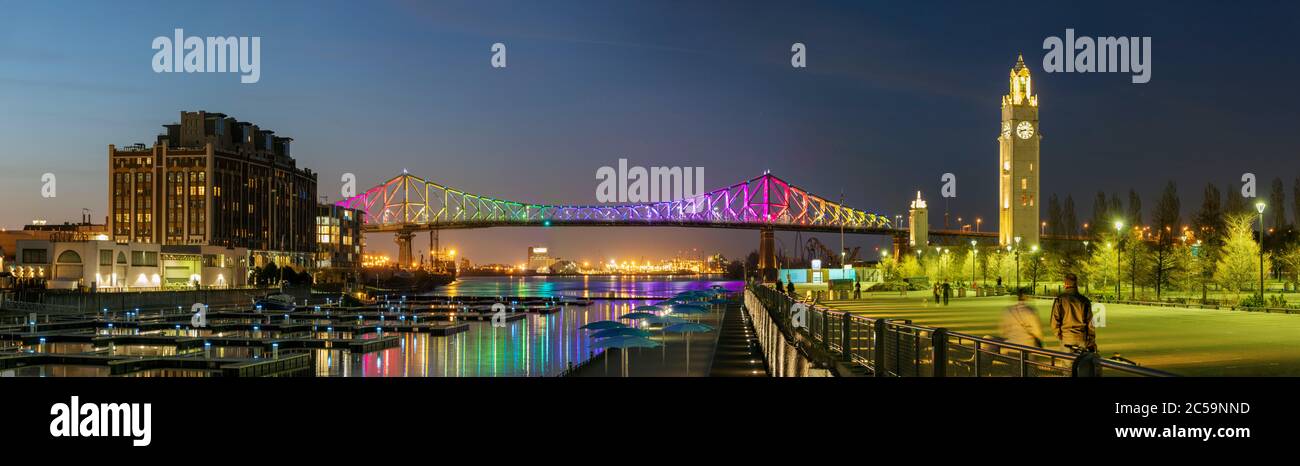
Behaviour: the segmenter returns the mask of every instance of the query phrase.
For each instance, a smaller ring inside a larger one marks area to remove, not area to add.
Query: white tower
[[[1030,72],[1021,55],[1010,74],[1009,94],[1002,97],[1001,106],[1002,116],[999,140],[999,240],[1002,245],[1012,245],[1019,236],[1022,247],[1031,247],[1039,244],[1039,174],[1041,170],[1039,163],[1039,147],[1042,136],[1039,130],[1038,99],[1033,92]]]
[[[915,249],[924,249],[928,244],[928,211],[926,202],[922,199],[920,191],[917,191],[917,198],[910,203],[909,218],[909,244]]]

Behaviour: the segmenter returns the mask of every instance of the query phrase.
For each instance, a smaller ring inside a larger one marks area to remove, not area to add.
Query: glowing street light
[[[1259,295],[1261,307],[1263,305],[1264,295],[1264,224],[1264,217],[1263,215],[1267,205],[1261,201],[1256,203],[1256,208],[1259,214],[1259,245],[1260,251],[1259,270],[1260,282]]]
[[[1121,221],[1116,221],[1114,224],[1117,234],[1116,241],[1116,262],[1117,266],[1116,271],[1116,295],[1115,299],[1118,301],[1121,296],[1120,273],[1121,267],[1122,231],[1125,224]]]

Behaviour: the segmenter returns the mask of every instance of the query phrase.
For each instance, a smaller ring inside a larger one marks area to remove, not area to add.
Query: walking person
[[[1077,276],[1073,273],[1066,273],[1064,277],[1064,291],[1054,300],[1051,313],[1051,328],[1058,339],[1066,349],[1071,350],[1080,349],[1092,352],[1097,352],[1095,328],[1092,323],[1091,303],[1088,298],[1080,294],[1077,288]]]
[[[1041,348],[1043,344],[1041,323],[1035,310],[1029,306],[1024,293],[1017,293],[1017,302],[1010,306],[1004,311],[999,327],[1001,336],[1010,343]]]
[[[940,293],[940,285],[937,281],[932,287],[932,291],[934,299],[934,303],[937,305],[940,301],[941,298]]]
[[[942,285],[942,297],[943,305],[946,306],[949,304],[949,300],[951,295],[952,288],[949,282],[944,281]]]
[[[788,294],[793,295],[794,295],[796,291],[795,288],[794,284],[792,280],[788,280],[790,281],[787,281],[787,288]]]
[[[860,300],[861,298],[861,283],[862,282],[859,281],[855,282],[854,295],[854,299],[856,300]]]

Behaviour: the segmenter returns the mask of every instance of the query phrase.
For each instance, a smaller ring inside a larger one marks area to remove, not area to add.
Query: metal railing
[[[1107,376],[1174,376],[1165,372],[1110,360],[1100,360],[1096,365],[1076,364],[1081,355],[1021,345],[995,339],[978,337],[936,328],[916,325],[907,320],[873,318],[832,309],[820,304],[800,301],[770,287],[759,285],[746,288],[755,303],[779,325],[798,333],[823,349],[836,361],[819,361],[828,365],[839,362],[881,377],[1038,377]],[[805,305],[804,325],[796,327],[790,310],[797,302]]]

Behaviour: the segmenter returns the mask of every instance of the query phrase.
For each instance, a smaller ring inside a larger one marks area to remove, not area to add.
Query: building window
[[[132,266],[157,266],[157,252],[151,251],[132,251]]]
[[[58,256],[58,263],[81,264],[82,260],[80,256],[76,251],[70,250],[66,250]]]
[[[101,250],[99,253],[99,266],[109,266],[113,265],[113,250]]]
[[[48,263],[48,250],[44,249],[23,249],[21,254],[22,262],[30,264],[35,263]]]

